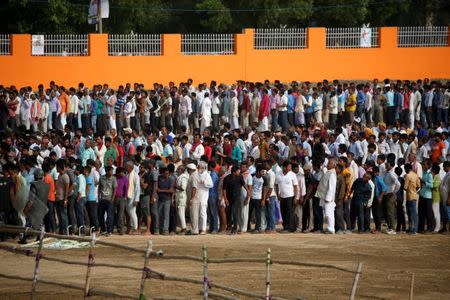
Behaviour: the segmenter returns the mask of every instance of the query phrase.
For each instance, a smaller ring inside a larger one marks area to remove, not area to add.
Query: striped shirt
[[[114,110],[116,114],[119,114],[121,111],[122,106],[125,104],[125,99],[123,98],[117,98],[117,100],[114,107]]]

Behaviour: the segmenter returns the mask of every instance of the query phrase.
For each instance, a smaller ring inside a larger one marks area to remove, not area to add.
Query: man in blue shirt
[[[292,90],[290,88],[288,91],[288,107],[287,105],[288,113],[288,121],[290,125],[290,126],[294,126],[295,117],[295,113],[296,99],[292,94]]]
[[[364,110],[366,98],[366,95],[363,90],[363,85],[361,84],[360,83],[357,87],[357,109],[356,113],[358,118],[362,118]]]
[[[422,163],[423,169],[423,174],[421,180],[422,187],[420,190],[419,195],[418,212],[419,216],[418,225],[418,229],[419,233],[425,233],[425,221],[427,225],[427,232],[432,232],[434,228],[433,227],[433,223],[434,219],[432,209],[432,199],[433,177],[431,171],[432,162],[431,159],[427,159]]]
[[[394,98],[394,94],[391,89],[390,87],[386,87],[385,90],[385,94],[387,110],[387,115],[386,113],[387,120],[387,124],[390,125],[394,125],[394,119],[396,107],[395,108]]]
[[[215,169],[217,164],[213,161],[208,162],[208,170],[212,179],[213,187],[209,189],[208,209],[208,213],[210,222],[209,230],[211,234],[217,234],[218,230],[218,212],[219,180],[220,182],[219,176]]]
[[[387,191],[387,187],[385,183],[383,178],[379,175],[379,168],[380,167],[376,166],[373,168],[375,188],[375,198],[373,199],[372,208],[372,212],[374,220],[375,226],[375,230],[371,233],[380,233],[381,231],[382,217],[382,200],[384,195]]]

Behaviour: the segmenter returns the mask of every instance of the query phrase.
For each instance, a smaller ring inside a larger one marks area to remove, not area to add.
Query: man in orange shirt
[[[66,124],[67,124],[67,115],[70,104],[70,99],[66,92],[66,88],[62,87],[60,89],[60,94],[58,98],[61,108],[61,113],[59,117],[61,126],[62,126],[62,129],[64,129]]]
[[[445,145],[443,141],[442,140],[442,136],[440,133],[436,133],[434,137],[435,141],[435,142],[432,148],[432,153],[431,158],[433,163],[440,163],[439,158],[441,157],[445,159],[446,156],[445,151]]]
[[[55,210],[55,185],[53,177],[49,174],[53,167],[50,163],[47,162],[42,165],[42,169],[44,173],[44,176],[43,181],[48,184],[50,185],[50,187],[48,195],[48,200],[47,205],[49,210],[47,215],[45,216],[44,220],[45,226],[45,230],[46,232],[55,233],[56,229]]]

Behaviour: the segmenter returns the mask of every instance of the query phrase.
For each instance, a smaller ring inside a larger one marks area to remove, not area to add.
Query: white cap
[[[196,170],[197,169],[195,165],[196,164],[191,163],[187,165],[187,168],[191,170]]]

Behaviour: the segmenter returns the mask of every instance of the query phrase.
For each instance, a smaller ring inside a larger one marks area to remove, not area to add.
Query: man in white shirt
[[[205,97],[203,100],[201,108],[201,132],[203,133],[204,129],[211,126],[212,117],[211,114],[212,103],[208,93],[205,93]]]
[[[329,112],[329,128],[335,128],[338,114],[338,98],[335,92],[336,91],[332,91],[330,95]]]
[[[276,175],[275,186],[277,196],[280,202],[280,208],[283,221],[283,232],[293,232],[296,230],[295,221],[294,206],[298,203],[299,199],[298,181],[296,176],[291,170],[291,164],[289,161],[285,161],[282,166],[283,166],[282,171]]]
[[[373,105],[372,103],[373,99],[373,95],[370,91],[369,86],[367,86],[363,89],[365,90],[366,98],[365,104],[366,118],[366,123],[368,124],[372,124],[373,122]]]
[[[299,200],[296,204],[295,206],[296,228],[296,232],[301,232],[302,228],[303,212],[303,199],[306,194],[306,188],[304,171],[302,167],[301,167],[297,164],[293,164],[292,167],[293,172],[296,174],[297,179],[298,183],[299,195]]]
[[[239,124],[238,120],[239,116],[239,101],[237,97],[236,96],[235,92],[231,92],[231,98],[232,96],[231,103],[231,124],[231,129],[235,129],[239,128]]]
[[[289,128],[288,117],[287,113],[288,98],[284,91],[279,91],[280,101],[278,105],[278,121],[280,125],[282,128],[283,132],[287,132]]]
[[[209,189],[213,187],[213,183],[210,174],[206,171],[207,167],[205,162],[201,161],[198,165],[198,171],[194,174],[191,194],[190,201],[190,206],[192,229],[192,234],[199,234],[203,235],[206,234],[207,214],[207,210],[209,193]]]
[[[179,122],[180,126],[185,126],[186,128],[186,132],[189,132],[189,121],[188,123],[189,116],[192,112],[192,108],[191,97],[189,97],[187,91],[183,89],[182,93],[182,97],[180,101],[179,108]]]
[[[399,134],[398,132],[394,132],[392,135],[392,139],[389,139],[388,141],[390,152],[391,153],[395,154],[396,158],[396,162],[399,158],[403,158],[403,155],[401,145],[399,141]]]
[[[325,232],[327,233],[335,234],[335,226],[334,210],[336,205],[335,202],[335,196],[337,179],[336,170],[335,172],[336,161],[333,159],[329,159],[327,166],[327,170],[322,178],[319,183],[315,196],[320,199],[320,205],[323,209],[323,213],[324,217],[328,219],[328,230]]]
[[[82,107],[81,114],[81,118],[82,128],[84,128],[86,129],[90,127],[90,123],[91,105],[91,98],[87,89],[85,89],[83,93],[83,95],[81,99]]]

